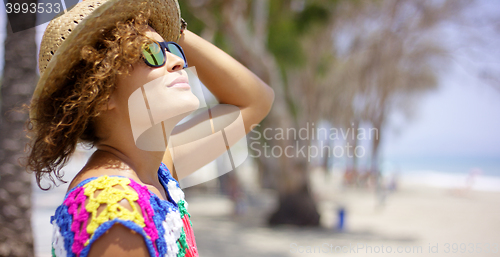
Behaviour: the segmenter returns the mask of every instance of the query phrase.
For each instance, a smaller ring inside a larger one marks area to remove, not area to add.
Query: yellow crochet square
[[[91,220],[86,229],[90,235],[90,239],[85,243],[85,247],[89,242],[97,228],[102,224],[110,220],[117,218],[124,220],[130,220],[142,227],[145,227],[144,219],[141,210],[137,208],[135,202],[138,200],[139,196],[135,190],[129,186],[130,182],[129,178],[117,177],[102,176],[84,185],[84,193],[87,197],[88,201],[85,207],[87,212],[91,214]],[[123,199],[127,200],[132,209],[131,212],[126,206],[125,208],[124,203],[120,203]],[[106,207],[97,215],[98,208],[105,203]],[[99,189],[100,191],[96,193]]]

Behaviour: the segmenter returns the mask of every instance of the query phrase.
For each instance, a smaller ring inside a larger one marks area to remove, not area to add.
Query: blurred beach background
[[[344,184],[344,169],[334,167],[326,174],[320,167],[311,172],[311,188],[321,216],[321,227],[307,227],[287,226],[269,227],[266,221],[278,204],[276,191],[260,188],[256,170],[250,158],[234,172],[240,184],[243,196],[238,202],[238,207],[230,195],[221,193],[219,180],[213,180],[184,190],[188,202],[200,256],[331,256],[347,255],[352,256],[374,256],[399,254],[405,256],[456,256],[497,256],[500,236],[500,176],[493,174],[488,175],[478,174],[471,179],[471,172],[440,171],[436,168],[441,166],[434,162],[422,163],[423,169],[419,170],[405,169],[404,162],[400,167],[395,188],[390,188],[391,176],[386,177],[386,189],[379,193],[373,186],[357,187]],[[58,204],[62,202],[66,189],[66,183],[47,192],[33,186],[33,213],[32,218],[37,256],[50,256],[52,227],[49,221]],[[67,168],[65,178],[70,179],[77,172],[91,152],[81,150]],[[481,167],[481,162],[466,164],[472,171]],[[343,208],[345,217],[343,228],[339,230],[340,214]],[[468,252],[473,243],[473,253]]]
[[[217,178],[184,189],[199,252],[202,257],[231,256],[261,256],[265,257],[350,255],[357,256],[389,255],[420,256],[498,256],[500,251],[500,87],[500,2],[484,0],[470,1],[420,0],[346,1],[265,0],[247,1],[179,0],[189,28],[230,53],[271,84],[277,94],[274,110],[256,131],[247,135],[248,157],[236,169]],[[357,146],[361,154],[353,157],[343,154],[323,156],[315,155],[292,164],[285,155],[263,155],[262,138],[254,139],[269,127],[269,146],[284,147],[295,143],[276,141],[277,128],[292,127],[297,130],[313,124],[318,131],[321,127],[336,138],[318,136],[305,140],[304,145]],[[38,188],[33,177],[32,190],[32,222],[36,257],[51,256],[51,216],[64,197],[67,183],[44,192]],[[286,205],[285,192],[300,192],[300,185],[306,186],[308,199],[319,215],[319,224],[303,216],[287,223],[285,218],[270,225],[271,216],[279,209],[285,214],[300,212],[301,204]],[[79,148],[65,171],[65,180],[70,181],[93,151]],[[341,137],[348,131],[371,130],[376,134]],[[202,168],[206,174],[217,174],[218,165],[215,161]],[[0,36],[5,37],[6,17],[1,9]],[[37,27],[36,39],[39,45],[46,23]],[[301,218],[311,225],[297,225]],[[250,147],[251,142],[259,142],[256,148]],[[210,100],[209,91],[204,94]]]

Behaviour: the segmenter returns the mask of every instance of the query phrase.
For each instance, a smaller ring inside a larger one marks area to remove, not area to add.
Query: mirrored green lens
[[[184,60],[184,57],[181,51],[177,46],[173,44],[169,44],[168,46],[169,52],[170,52],[175,55]]]
[[[163,65],[165,61],[165,57],[164,53],[161,48],[157,43],[151,43],[149,44],[143,48],[143,55],[146,61],[147,62],[151,65],[155,66],[159,66]]]

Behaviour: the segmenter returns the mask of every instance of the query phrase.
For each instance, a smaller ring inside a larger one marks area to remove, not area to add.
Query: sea
[[[418,156],[410,156],[406,157],[390,157],[382,162],[382,172],[387,176],[399,176],[405,183],[416,184],[420,184],[428,186],[446,188],[467,188],[480,191],[500,191],[500,156]]]

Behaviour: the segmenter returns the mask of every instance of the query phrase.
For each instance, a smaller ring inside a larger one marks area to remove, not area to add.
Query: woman
[[[226,150],[218,148],[207,154],[193,154],[185,149],[201,149],[212,146],[214,140],[199,140],[175,154],[175,163],[168,148],[149,150],[148,145],[170,145],[175,136],[184,140],[195,137],[202,125],[210,124],[214,135],[214,126],[223,126],[224,117],[234,117],[233,110],[226,106],[236,106],[246,134],[268,114],[274,98],[273,90],[242,65],[219,49],[186,29],[176,0],[87,0],[51,22],[45,31],[40,50],[40,78],[32,100],[29,125],[31,152],[27,159],[27,167],[35,172],[38,185],[43,177],[61,179],[60,170],[72,155],[78,143],[87,143],[97,148],[84,167],[70,183],[67,195],[51,220],[54,227],[52,256],[198,256],[184,195],[177,181],[195,170],[185,169],[175,174],[175,167],[198,167],[214,159],[205,156],[218,156]],[[200,80],[216,97],[220,104],[176,127],[177,123],[198,107],[198,99],[190,92],[186,73],[187,63],[195,68]],[[147,114],[143,120],[151,121],[151,125],[143,124],[137,110],[144,107]],[[143,96],[143,101],[134,102],[134,95]],[[152,111],[161,113],[161,121]],[[163,137],[155,140],[156,131]],[[213,122],[218,117],[222,124]]]

